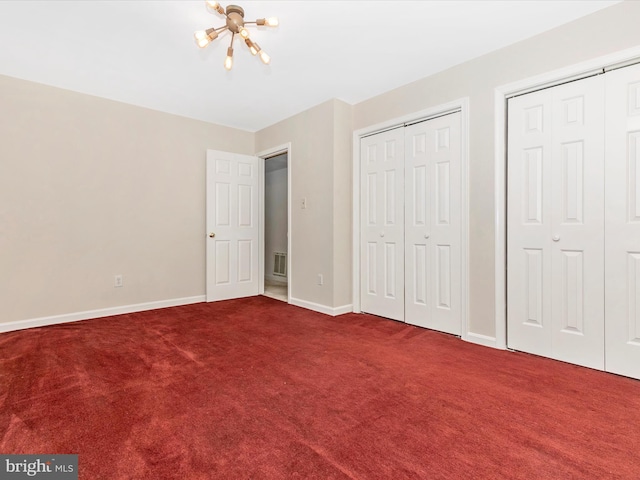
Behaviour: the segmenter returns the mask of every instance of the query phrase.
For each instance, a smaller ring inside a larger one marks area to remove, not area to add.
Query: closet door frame
[[[361,138],[390,129],[408,125],[456,112],[460,112],[461,124],[461,339],[486,345],[486,340],[483,335],[479,335],[469,332],[468,306],[469,300],[469,257],[468,252],[469,240],[468,236],[469,228],[469,182],[468,178],[469,162],[469,98],[465,97],[453,101],[353,131],[353,154],[352,158],[353,172],[353,202],[352,225],[353,237],[352,241],[353,261],[352,276],[353,280],[352,293],[354,313],[361,313],[360,283],[361,264],[360,266],[361,240],[360,234],[361,192],[360,181],[361,177],[360,166],[361,160],[360,143]]]
[[[495,88],[494,93],[494,178],[495,192],[494,201],[495,249],[495,269],[494,273],[495,291],[495,338],[488,345],[501,349],[507,349],[507,320],[506,309],[508,300],[506,294],[507,283],[506,273],[507,269],[506,256],[507,241],[506,208],[507,180],[506,176],[507,158],[507,102],[509,98],[571,81],[585,78],[628,65],[640,62],[640,46],[638,46],[593,59]]]

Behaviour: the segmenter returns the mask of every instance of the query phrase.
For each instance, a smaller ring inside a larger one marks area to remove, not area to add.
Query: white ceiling
[[[223,25],[223,18],[206,10],[204,1],[5,1],[0,1],[0,74],[21,78],[254,132],[333,97],[353,104],[619,2],[615,1],[582,0],[492,1],[255,1],[231,0],[245,9],[245,21],[276,15],[280,20],[279,28],[249,27],[252,37],[273,59],[266,67],[236,40],[233,70],[228,73],[222,66],[230,38],[225,34],[204,50],[195,47],[193,31]]]

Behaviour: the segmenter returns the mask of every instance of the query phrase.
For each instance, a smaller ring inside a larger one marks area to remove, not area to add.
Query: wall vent
[[[286,253],[278,252],[274,252],[274,266],[273,273],[274,275],[286,277],[287,274],[286,269],[287,257]]]

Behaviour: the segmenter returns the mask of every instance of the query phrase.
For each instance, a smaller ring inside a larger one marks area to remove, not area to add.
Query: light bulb
[[[206,7],[210,9],[218,12],[220,14],[224,16],[225,12],[221,5],[217,1],[207,0],[205,3]]]
[[[277,17],[269,17],[268,19],[267,17],[265,24],[268,26],[275,27],[279,25],[279,21]]]
[[[250,50],[251,54],[255,56],[258,52],[259,48],[256,44],[249,39],[248,38],[244,40],[246,44]]]
[[[199,48],[204,48],[210,43],[210,39],[206,36],[203,38],[196,38],[196,43]]]
[[[227,56],[224,63],[224,67],[227,71],[231,70],[231,69],[233,65],[233,48],[229,47],[228,49]]]
[[[218,36],[218,32],[213,28],[211,28],[204,31],[195,31],[194,36],[195,40],[198,47],[203,48],[207,46],[211,41],[215,40]]]
[[[269,64],[270,62],[270,58],[268,54],[262,50],[260,50],[259,53],[261,61],[265,64]]]
[[[250,35],[249,32],[245,27],[241,26],[240,26],[238,30],[239,35],[244,39],[248,39]]]

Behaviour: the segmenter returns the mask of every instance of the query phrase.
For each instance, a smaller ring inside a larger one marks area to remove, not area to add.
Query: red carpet
[[[351,314],[333,318],[262,297],[187,306],[0,334],[0,453],[79,453],[80,479],[277,479],[300,478],[337,479],[490,479],[567,479],[640,478],[640,382],[550,360],[473,345],[450,336],[370,316]]]

